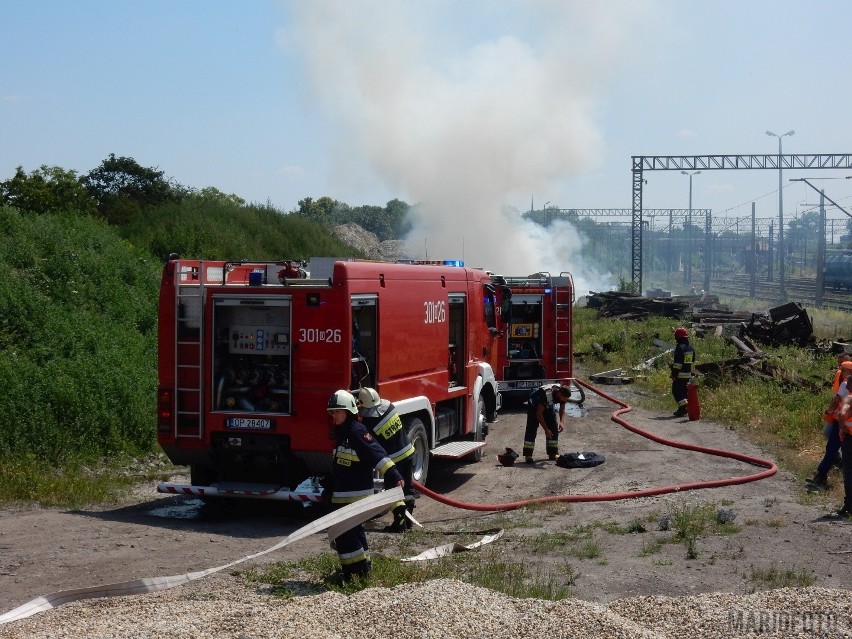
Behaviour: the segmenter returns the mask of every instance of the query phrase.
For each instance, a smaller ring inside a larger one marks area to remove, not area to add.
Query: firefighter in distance
[[[839,426],[839,436],[841,443],[843,466],[844,501],[842,507],[829,517],[833,519],[844,520],[852,520],[852,396],[847,395],[842,401],[837,414]]]
[[[678,406],[672,416],[679,417],[687,416],[688,411],[688,393],[687,386],[693,373],[695,358],[694,348],[690,345],[688,331],[682,327],[677,327],[674,332],[676,343],[671,368],[672,394]]]
[[[407,435],[402,421],[394,405],[387,400],[382,400],[374,388],[364,387],[358,393],[359,419],[374,435],[379,444],[383,447],[403,478],[405,501],[393,507],[393,523],[385,528],[385,532],[403,532],[411,527],[411,522],[405,514],[414,510],[413,467],[412,463],[415,450]]]
[[[333,423],[336,443],[333,456],[333,488],[331,500],[332,507],[341,507],[374,494],[373,474],[375,469],[384,477],[386,486],[404,486],[404,481],[393,462],[371,432],[357,418],[358,410],[354,396],[346,390],[338,390],[328,399],[327,410]],[[372,569],[364,526],[359,524],[335,538],[334,545],[340,561],[344,580],[349,580],[354,577],[366,577]]]
[[[571,395],[570,387],[556,385],[543,385],[531,393],[527,403],[527,420],[523,446],[523,453],[526,463],[533,463],[533,453],[539,425],[544,429],[546,440],[546,451],[550,460],[555,460],[559,457],[558,448],[558,436],[564,429],[565,406]],[[559,417],[557,422],[555,405],[559,403]]]

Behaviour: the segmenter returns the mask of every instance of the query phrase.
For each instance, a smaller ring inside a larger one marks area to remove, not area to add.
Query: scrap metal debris
[[[791,302],[780,306],[769,309],[768,314],[753,314],[750,321],[742,323],[740,335],[746,335],[762,342],[775,345],[790,344],[805,346],[814,341],[813,334],[813,324],[806,310],[798,302]]]

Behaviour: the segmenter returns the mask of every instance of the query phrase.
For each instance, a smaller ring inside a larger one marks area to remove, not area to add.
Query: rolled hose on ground
[[[612,413],[612,421],[645,438],[670,447],[724,457],[765,468],[765,470],[756,473],[723,479],[664,486],[626,492],[579,495],[560,495],[532,498],[519,501],[494,504],[476,503],[460,501],[435,492],[416,482],[415,487],[424,495],[441,503],[465,510],[484,511],[509,511],[537,503],[560,502],[587,502],[612,501],[653,496],[677,492],[742,484],[760,480],[774,475],[778,469],[774,462],[730,451],[700,446],[665,438],[639,428],[619,416],[632,410],[631,406],[611,396],[583,381],[575,378],[576,383],[605,399],[621,407]]]

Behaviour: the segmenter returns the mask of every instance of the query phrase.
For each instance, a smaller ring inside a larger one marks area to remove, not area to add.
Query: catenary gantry
[[[631,268],[632,282],[638,291],[642,291],[642,197],[645,171],[692,170],[777,170],[790,169],[807,170],[840,169],[847,170],[852,169],[852,154],[768,154],[734,155],[715,155],[643,156],[632,156],[632,191]]]

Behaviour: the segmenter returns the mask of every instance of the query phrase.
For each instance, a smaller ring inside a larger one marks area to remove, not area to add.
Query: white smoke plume
[[[340,130],[338,181],[351,185],[378,179],[398,197],[416,205],[416,225],[408,239],[413,251],[437,259],[463,256],[467,264],[514,276],[541,271],[573,273],[578,292],[611,288],[611,277],[583,264],[579,258],[582,239],[572,225],[563,222],[546,229],[502,212],[508,201],[528,201],[532,193],[546,194],[554,182],[588,172],[601,163],[605,148],[594,118],[598,101],[618,63],[629,65],[628,32],[649,5],[642,0],[575,0],[475,2],[372,0],[328,0],[291,4],[295,28],[284,37],[304,55],[315,99]]]

